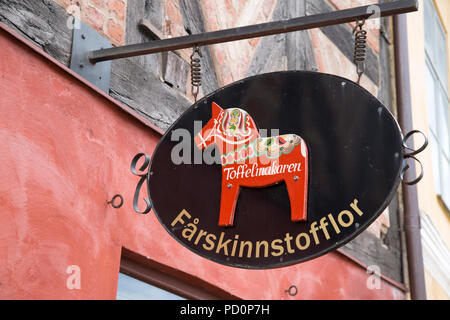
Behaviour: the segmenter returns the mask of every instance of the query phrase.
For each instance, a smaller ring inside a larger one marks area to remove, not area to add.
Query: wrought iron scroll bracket
[[[415,156],[425,150],[428,145],[428,140],[424,133],[418,130],[413,130],[406,134],[403,140],[403,146],[404,166],[401,175],[402,181],[407,185],[414,185],[418,183],[423,178],[424,174],[424,169],[422,164],[420,160],[418,160]],[[420,172],[419,176],[414,179],[410,181],[406,181],[404,178],[404,173],[411,167],[406,163],[407,159],[412,159],[417,162],[420,166]],[[416,150],[412,148],[408,147],[407,143],[410,137],[411,137],[417,133],[422,135],[424,139],[422,146]]]
[[[146,214],[150,212],[152,208],[151,202],[150,202],[149,198],[143,198],[144,202],[146,203],[146,207],[144,211],[139,210],[139,197],[142,186],[144,183],[148,182],[148,175],[151,173],[145,171],[149,169],[150,157],[143,153],[138,153],[133,159],[131,163],[131,172],[135,175],[140,177],[139,181],[136,188],[133,200],[133,207],[136,212],[140,214]],[[138,162],[142,158],[144,158],[144,162],[139,169],[139,173],[136,167]]]

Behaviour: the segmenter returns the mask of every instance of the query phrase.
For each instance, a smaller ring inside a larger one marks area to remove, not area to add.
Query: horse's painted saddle
[[[288,134],[284,135],[272,137],[262,138],[257,138],[255,141],[256,150],[259,157],[263,155],[269,158],[277,158],[284,154],[290,153],[294,148],[297,145],[301,142],[301,138],[294,134]]]
[[[282,155],[290,153],[301,141],[300,137],[294,134],[288,134],[284,135],[264,138],[257,138],[247,145],[222,156],[222,165],[226,166],[227,165],[244,161],[251,158],[265,156],[271,159],[276,159]],[[302,154],[304,153],[302,149]]]

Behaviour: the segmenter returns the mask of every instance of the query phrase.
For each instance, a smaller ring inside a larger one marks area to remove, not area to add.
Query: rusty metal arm
[[[235,28],[180,37],[153,41],[142,43],[92,51],[88,52],[88,59],[92,63],[155,53],[190,48],[196,45],[201,46],[266,36],[291,32],[311,29],[352,22],[357,20],[368,19],[372,16],[374,12],[370,5],[309,16],[300,17],[286,20],[259,24]],[[399,0],[397,1],[389,2],[378,4],[380,17],[396,15],[404,13],[413,12],[418,10],[418,0]]]

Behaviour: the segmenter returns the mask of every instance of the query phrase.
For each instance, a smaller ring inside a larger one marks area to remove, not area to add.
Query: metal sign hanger
[[[93,63],[154,53],[183,49],[192,47],[196,45],[201,46],[233,41],[298,31],[322,27],[368,19],[373,15],[373,10],[368,5],[354,8],[309,16],[300,17],[291,19],[222,30],[167,39],[106,49],[92,51],[88,53],[89,60]],[[379,4],[380,12],[380,17],[389,16],[416,11],[418,10],[418,0],[400,0],[398,1],[388,2]]]
[[[101,78],[109,78],[110,64],[103,64],[111,60],[195,47],[266,36],[324,27],[329,26],[374,18],[373,6],[368,5],[354,8],[309,16],[304,16],[291,19],[271,22],[191,35],[161,40],[156,40],[138,44],[126,45],[117,47],[100,49],[101,45],[96,41],[83,41],[82,45],[74,42],[72,49],[72,57],[78,57],[78,61],[73,61],[70,65],[78,67],[72,69],[87,79],[92,79],[92,73],[98,72],[99,66],[103,66]],[[376,16],[383,17],[418,11],[418,0],[400,0],[378,4],[379,11]],[[109,88],[103,86],[101,90],[108,92]],[[85,30],[85,37],[92,38],[86,35],[89,32]],[[77,68],[82,64],[83,68]]]

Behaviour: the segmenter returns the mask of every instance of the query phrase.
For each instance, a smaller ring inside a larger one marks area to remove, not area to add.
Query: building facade
[[[449,152],[450,144],[448,90],[448,70],[449,52],[448,31],[450,27],[450,2],[439,1],[420,1],[420,11],[409,15],[407,19],[409,39],[409,47],[413,120],[414,127],[424,132],[430,141],[430,147],[420,158],[426,171],[423,181],[418,184],[418,198],[421,215],[422,237],[427,294],[430,299],[449,299],[450,295],[449,287],[450,281],[449,274],[450,220],[450,171]]]
[[[153,213],[139,215],[133,211],[132,202],[138,178],[130,173],[130,160],[139,152],[151,154],[165,130],[194,102],[190,78],[190,49],[112,61],[110,87],[105,93],[70,69],[75,17],[116,46],[136,43],[316,14],[377,3],[363,0],[288,0],[211,1],[161,0],[0,0],[0,75],[1,138],[5,146],[0,152],[3,166],[0,172],[1,221],[0,228],[0,299],[96,299],[177,297],[199,299],[408,299],[407,261],[403,228],[404,214],[401,189],[383,214],[363,233],[340,249],[308,262],[273,270],[249,270],[226,267],[195,255],[168,235]],[[427,171],[424,180],[418,185],[428,298],[449,299],[449,260],[448,166],[448,63],[443,67],[442,42],[447,36],[449,7],[445,0],[430,2],[425,6],[421,1],[419,12],[408,15],[408,24],[414,127],[430,136],[431,148],[419,157]],[[251,75],[282,70],[307,70],[335,74],[355,81],[357,76],[353,62],[353,23],[203,47],[201,96]],[[368,26],[366,69],[360,84],[396,115],[392,18],[383,18],[380,24]],[[123,196],[125,204],[117,210],[107,203],[116,193]],[[439,116],[432,117],[435,96],[440,98]],[[429,32],[437,34],[429,44],[425,41]],[[430,32],[428,21],[434,21],[436,27]],[[448,41],[444,47],[448,62]]]

